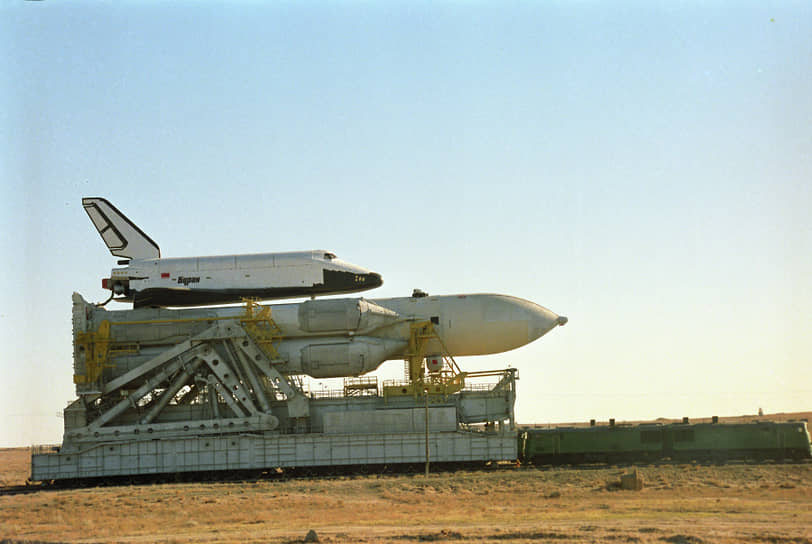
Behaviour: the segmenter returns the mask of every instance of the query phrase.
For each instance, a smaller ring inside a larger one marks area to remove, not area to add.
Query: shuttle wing
[[[147,259],[160,257],[160,250],[157,244],[113,205],[104,198],[94,197],[82,198],[82,203],[84,208],[112,255],[133,259]]]

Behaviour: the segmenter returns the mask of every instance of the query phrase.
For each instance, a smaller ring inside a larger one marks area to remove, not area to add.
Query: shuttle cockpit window
[[[332,253],[328,252],[325,252],[323,256],[324,259],[330,261],[336,258],[336,255]]]

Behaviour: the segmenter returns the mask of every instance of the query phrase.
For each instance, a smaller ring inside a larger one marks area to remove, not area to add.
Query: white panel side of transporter
[[[242,435],[134,441],[94,445],[78,453],[35,453],[32,457],[32,480],[39,481],[105,477],[238,470],[254,470],[295,467],[319,467],[365,465],[394,465],[408,463],[421,463],[425,461],[425,433],[349,434],[311,434],[266,436],[256,435]],[[516,432],[486,433],[457,431],[431,433],[429,439],[430,461],[434,463],[484,462],[491,460],[515,460],[518,456]]]

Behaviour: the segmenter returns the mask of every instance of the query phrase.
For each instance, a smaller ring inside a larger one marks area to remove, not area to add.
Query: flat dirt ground
[[[812,462],[793,464],[750,463],[715,465],[685,464],[638,467],[645,483],[642,491],[617,491],[615,484],[632,467],[544,468],[519,468],[504,466],[493,470],[448,472],[430,475],[381,475],[302,479],[270,478],[236,482],[154,484],[70,489],[43,488],[19,489],[29,474],[29,449],[0,449],[0,542],[234,542],[257,543],[303,542],[312,528],[321,542],[566,542],[719,543],[759,542],[780,543],[812,543]]]

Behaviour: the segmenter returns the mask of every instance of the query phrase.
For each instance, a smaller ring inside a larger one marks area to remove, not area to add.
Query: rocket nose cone
[[[531,313],[528,330],[529,341],[532,341],[542,336],[558,326],[565,324],[569,320],[563,316],[559,316],[546,308],[534,304]]]
[[[567,324],[568,320],[568,318],[564,316],[559,316],[558,319],[558,325],[561,326]]]

